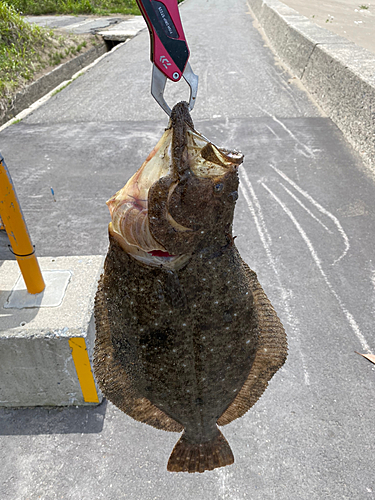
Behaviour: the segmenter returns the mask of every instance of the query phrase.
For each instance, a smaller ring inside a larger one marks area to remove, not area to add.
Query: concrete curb
[[[56,257],[43,257],[38,259],[46,284],[46,289],[38,295],[29,295],[23,282],[19,282],[20,273],[17,261],[0,261],[0,407],[92,405],[99,404],[103,398],[96,384],[91,367],[95,335],[93,308],[98,279],[101,272],[104,258],[96,255],[90,256]],[[69,275],[69,281],[62,291],[60,302],[52,305],[48,297],[50,287],[55,295],[56,289],[53,280],[47,281],[45,275],[55,275],[63,272]]]
[[[274,51],[291,71],[303,84],[321,108],[341,130],[352,146],[360,152],[368,165],[375,167],[375,55],[351,42],[314,24],[294,10],[277,0],[247,0],[254,17],[258,20]]]
[[[24,89],[16,94],[15,96],[13,109],[8,111],[6,115],[0,120],[0,126],[4,124],[25,109],[63,82],[70,79],[76,73],[97,59],[108,51],[106,44],[104,41],[82,54],[58,66],[48,73],[29,85]]]

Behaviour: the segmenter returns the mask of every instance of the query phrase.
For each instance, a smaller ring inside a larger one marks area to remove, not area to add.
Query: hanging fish
[[[95,301],[96,339],[94,361],[95,375],[104,394],[112,403],[134,419],[167,431],[183,432],[169,459],[167,469],[171,471],[202,472],[233,463],[234,459],[230,446],[218,428],[245,414],[264,392],[270,379],[285,361],[287,352],[286,336],[281,323],[260,285],[255,274],[242,260],[234,243],[232,225],[238,186],[238,169],[243,160],[242,154],[218,148],[194,130],[187,103],[181,102],[174,107],[169,125],[159,142],[141,167],[120,191],[107,202],[113,220],[109,225],[110,244]]]

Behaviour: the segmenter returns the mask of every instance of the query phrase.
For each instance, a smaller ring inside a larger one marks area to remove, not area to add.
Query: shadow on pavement
[[[31,435],[54,434],[83,434],[98,433],[102,432],[107,405],[107,401],[104,399],[100,405],[93,407],[68,407],[46,408],[42,407],[13,409],[5,408],[0,408],[0,435]]]
[[[2,229],[0,232],[0,260],[16,260],[16,258],[9,248],[10,244],[10,242],[6,232]]]

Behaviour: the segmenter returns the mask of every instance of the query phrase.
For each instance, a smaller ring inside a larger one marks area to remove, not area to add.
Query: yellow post
[[[0,215],[11,244],[12,250],[17,260],[26,285],[27,289],[30,294],[36,294],[41,292],[45,289],[45,284],[42,275],[27,228],[10,175],[3,158],[0,153]]]

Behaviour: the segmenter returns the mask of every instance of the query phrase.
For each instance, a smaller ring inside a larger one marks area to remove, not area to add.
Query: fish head
[[[216,245],[226,240],[231,231],[235,204],[238,197],[238,168],[244,159],[240,152],[233,152],[216,146],[195,130],[190,117],[187,104],[183,102],[176,105],[172,112],[170,127],[172,131],[171,162],[169,174],[161,178],[150,188],[148,197],[150,233],[171,254],[191,254],[203,247],[212,245],[215,241]]]
[[[181,102],[173,108],[169,125],[156,146],[141,167],[124,186],[107,202],[112,219],[109,230],[126,252],[147,265],[178,268],[194,253],[203,247],[222,242],[230,235],[238,186],[238,168],[244,159],[242,154],[217,147],[194,129],[187,103]]]

